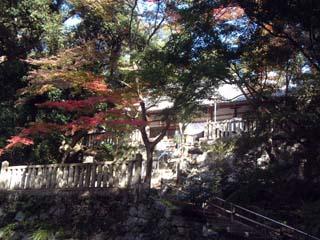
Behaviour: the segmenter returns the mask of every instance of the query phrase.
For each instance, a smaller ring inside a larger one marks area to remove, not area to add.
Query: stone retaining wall
[[[158,199],[156,195],[150,195],[137,202],[134,201],[134,196],[120,189],[113,192],[85,191],[79,194],[79,192],[63,191],[53,194],[42,192],[35,195],[24,192],[0,192],[0,239],[20,240],[35,239],[83,239],[98,240],[102,239],[127,240],[167,239],[170,240],[207,239],[202,235],[203,227],[203,222],[192,221],[180,215],[175,215],[177,208],[165,200]],[[42,234],[46,238],[37,238]]]

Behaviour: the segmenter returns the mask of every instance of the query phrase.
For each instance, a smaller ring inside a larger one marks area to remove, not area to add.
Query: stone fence
[[[72,189],[95,188],[130,188],[140,184],[141,180],[142,157],[141,154],[137,154],[133,160],[120,164],[116,164],[111,162],[93,163],[54,164],[42,165],[14,166],[9,166],[9,162],[6,161],[2,162],[0,176],[0,189],[5,190],[45,189]]]

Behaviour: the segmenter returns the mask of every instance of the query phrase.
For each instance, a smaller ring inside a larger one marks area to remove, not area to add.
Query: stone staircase
[[[207,224],[207,231],[208,233],[215,232],[220,232],[225,236],[231,239],[250,239],[254,240],[267,239],[273,239],[271,238],[262,234],[264,233],[259,232],[255,229],[240,222],[236,221],[231,221],[227,218],[221,215],[213,213],[209,214],[207,212],[206,216]]]
[[[178,231],[185,235],[186,229],[190,229],[196,226],[199,228],[199,233],[196,239],[208,239],[212,240],[216,239],[231,240],[235,239],[242,240],[250,239],[251,240],[272,239],[274,238],[267,237],[253,228],[237,221],[231,221],[227,218],[219,214],[212,209],[204,209],[200,206],[197,206],[193,204],[186,202],[179,201],[171,199],[166,196],[166,200],[169,200],[176,208],[170,212],[174,219],[179,219],[176,224]]]
[[[237,205],[227,202],[223,199],[217,198],[217,201],[230,206],[228,207],[220,206],[210,202],[201,205],[192,203],[191,202],[179,200],[177,197],[178,190],[162,196],[176,207],[172,213],[174,216],[182,218],[191,225],[198,222],[198,228],[202,228],[201,232],[196,239],[227,240],[234,240],[232,239],[244,240],[248,239],[253,240],[305,240],[320,240],[320,238],[316,237],[297,229],[249,210]]]
[[[181,187],[176,187],[173,182],[169,183],[167,182],[160,196],[170,202],[175,208],[172,214],[177,217],[179,216],[183,218],[185,222],[194,223],[198,223],[198,228],[202,227],[201,232],[196,239],[211,239],[230,240],[234,239],[267,240],[286,240],[291,239],[300,240],[320,240],[320,238],[316,237],[287,225],[235,204],[226,201],[217,197],[213,197],[206,199],[202,202],[201,197],[199,201],[190,201],[191,198],[186,197],[189,193]],[[162,188],[164,184],[162,181]]]
[[[215,176],[210,174],[210,170],[205,162],[197,162],[196,160],[194,164],[191,160],[178,172],[184,171],[184,174],[178,178],[164,179],[160,180],[161,195],[176,206],[178,210],[176,215],[180,215],[192,222],[202,222],[202,236],[206,239],[248,239],[257,240],[262,239],[269,240],[285,240],[289,239],[302,240],[320,240],[320,237],[316,237],[300,230],[273,219],[267,217],[248,209],[215,196],[210,196],[210,186],[206,185],[208,181],[213,181]],[[165,175],[159,174],[160,178]]]

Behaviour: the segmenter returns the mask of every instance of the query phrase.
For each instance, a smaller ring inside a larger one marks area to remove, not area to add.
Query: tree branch
[[[134,15],[135,8],[137,7],[138,0],[135,0],[134,3],[133,8],[132,6],[131,13],[129,27],[129,48],[131,51],[132,43],[132,26]]]
[[[308,54],[300,44],[291,37],[288,33],[284,32],[280,33],[276,33],[267,28],[264,24],[256,20],[256,23],[273,36],[289,40],[293,46],[305,56],[311,64],[313,66],[317,69],[318,72],[320,72],[320,67],[316,60],[313,60],[313,57]]]

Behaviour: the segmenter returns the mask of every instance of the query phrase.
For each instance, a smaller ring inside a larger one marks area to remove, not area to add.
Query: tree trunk
[[[71,149],[72,148],[75,147],[76,144],[83,138],[86,133],[87,132],[82,131],[78,131],[72,136],[72,140],[70,144]],[[76,162],[72,159],[76,159],[75,158],[74,156],[79,154],[79,152],[75,152],[73,153],[69,152],[65,152],[63,155],[61,163],[65,163]],[[82,151],[81,149],[80,151]]]
[[[148,146],[146,146],[146,175],[144,181],[144,182],[146,185],[146,187],[150,188],[151,186],[152,171],[153,161],[153,156],[154,150]]]
[[[156,146],[163,138],[166,134],[170,126],[170,121],[167,117],[165,126],[161,131],[161,133],[157,136],[155,140],[151,141],[147,133],[146,127],[145,126],[141,128],[140,129],[140,130],[145,148],[147,157],[146,162],[147,163],[146,170],[146,175],[144,180],[144,184],[149,188],[151,187],[152,170],[153,160],[153,156],[154,150]],[[141,108],[142,120],[146,121],[147,123],[147,112],[144,101],[141,101],[140,104]]]

